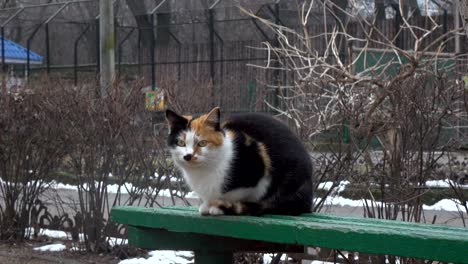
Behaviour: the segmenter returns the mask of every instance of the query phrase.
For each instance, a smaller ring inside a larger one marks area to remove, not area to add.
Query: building
[[[21,87],[24,82],[24,80],[27,76],[28,50],[23,46],[17,43],[7,39],[0,36],[0,63],[5,63],[7,70],[8,75],[7,84],[7,88],[10,90],[15,90]],[[42,64],[43,60],[43,57],[33,51],[29,50],[29,65],[38,64]],[[5,57],[3,59],[3,53]]]

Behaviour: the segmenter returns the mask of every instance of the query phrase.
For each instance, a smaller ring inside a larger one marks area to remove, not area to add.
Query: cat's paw
[[[210,215],[220,215],[229,214],[233,207],[233,203],[231,203],[231,202],[219,199],[214,199],[216,200],[211,200],[209,203],[209,211]]]
[[[214,206],[210,206],[209,209],[209,214],[212,215],[224,215],[224,211],[223,210],[219,208]]]
[[[209,215],[210,213],[210,207],[208,203],[207,202],[203,202],[199,207],[199,213],[202,215]]]

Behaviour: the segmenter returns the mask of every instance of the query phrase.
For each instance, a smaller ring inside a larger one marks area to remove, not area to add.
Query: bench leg
[[[195,251],[195,264],[232,264],[233,262],[233,254],[232,252],[222,251]]]

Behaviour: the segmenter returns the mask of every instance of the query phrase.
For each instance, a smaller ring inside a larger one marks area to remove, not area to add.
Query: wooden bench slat
[[[429,226],[432,232],[439,231],[445,232],[443,231],[449,230],[449,232],[452,232],[454,227],[449,225],[425,224],[412,222],[396,221],[392,221],[383,219],[367,218],[358,217],[342,216],[319,213],[315,213],[311,214],[303,214],[299,216],[270,215],[265,215],[262,217],[269,218],[279,219],[294,220],[301,219],[301,221],[308,221],[310,220],[315,222],[326,221],[339,221],[340,225],[346,223],[360,225],[376,225],[380,227],[384,225],[389,228],[393,227],[398,228],[422,229],[426,231]],[[193,207],[181,206],[171,206],[166,208],[173,210],[191,211],[198,214],[198,209]]]
[[[167,230],[173,232],[181,232],[229,237],[250,240],[256,240],[276,243],[298,245],[308,245],[374,254],[383,254],[435,260],[458,263],[468,263],[468,259],[465,255],[468,251],[468,229],[445,226],[419,224],[395,221],[346,217],[318,214],[310,214],[297,217],[287,216],[266,216],[262,217],[244,216],[200,216],[197,211],[192,208],[169,207],[165,208],[114,207],[112,211],[112,221],[132,226]]]
[[[468,229],[441,225],[432,225],[399,221],[393,221],[378,219],[346,217],[322,214],[312,214],[314,215],[297,216],[268,215],[261,217],[243,216],[241,220],[238,216],[222,216],[223,220],[234,219],[237,221],[247,220],[251,220],[263,222],[273,220],[279,220],[282,222],[287,223],[291,221],[298,224],[302,223],[306,225],[309,221],[315,225],[326,225],[326,228],[332,228],[336,227],[340,228],[347,227],[345,228],[351,227],[355,230],[359,230],[363,228],[369,232],[377,231],[380,232],[383,227],[386,232],[393,232],[408,231],[414,234],[418,234],[424,237],[436,236],[438,239],[442,236],[448,236],[452,241],[458,237],[463,240],[466,240],[466,233],[462,232],[458,232],[461,230],[467,232]],[[138,208],[152,213],[156,213],[161,210],[165,210],[163,212],[168,213],[172,211],[181,211],[174,214],[180,213],[185,216],[189,215],[199,218],[219,218],[207,216],[200,217],[197,210],[191,207],[179,208],[181,207],[168,207],[166,208]],[[158,228],[158,225],[152,226],[150,225],[146,227]]]
[[[303,246],[274,243],[254,240],[249,240],[219,236],[214,236],[203,234],[190,233],[172,232],[162,229],[141,228],[133,226],[129,226],[129,239],[133,245],[143,248],[165,250],[181,250],[204,251],[209,251],[218,252],[222,251],[235,252],[239,251],[260,252],[291,252],[302,253],[304,250]]]

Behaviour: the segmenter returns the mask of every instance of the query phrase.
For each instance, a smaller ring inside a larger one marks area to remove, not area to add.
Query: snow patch
[[[426,210],[449,211],[458,212],[458,211],[463,210],[460,206],[459,202],[456,200],[447,199],[443,199],[433,205],[423,205],[423,209]]]
[[[267,264],[271,263],[271,262],[273,259],[275,255],[276,254],[264,254],[263,257],[263,263]],[[287,259],[287,255],[286,254],[282,254],[281,258],[280,259],[280,260],[285,261]]]
[[[335,186],[335,188],[334,192],[339,193],[345,190],[346,186],[350,184],[350,182],[348,181],[342,181],[337,184],[336,183],[331,181],[326,181],[328,182],[323,182],[319,183],[318,188],[319,189],[323,190],[328,191],[333,187]]]
[[[108,244],[112,247],[117,246],[124,245],[128,244],[128,240],[126,239],[111,237],[107,237],[107,240]]]
[[[57,252],[62,251],[66,249],[66,246],[60,243],[56,243],[58,244],[51,244],[33,248],[34,250],[39,251],[46,251]]]
[[[107,192],[109,193],[116,194],[114,193],[128,194],[131,190],[136,188],[130,183],[126,183],[121,185],[115,184],[107,184]],[[61,189],[78,191],[78,186],[74,185],[58,183],[52,180],[50,186],[55,189]],[[164,197],[171,197],[171,193],[177,196],[184,196],[179,190],[160,189],[158,193],[159,196]],[[188,192],[185,197],[195,199],[200,198],[193,192]],[[89,188],[88,184],[83,184],[83,189],[87,191]],[[94,184],[98,187],[98,181]],[[173,180],[171,177],[171,181],[177,181]]]
[[[382,206],[382,203],[378,201],[366,200],[363,199],[359,200],[353,200],[339,196],[328,196],[326,199],[324,204],[328,206],[342,206],[359,207],[363,207],[365,201],[369,204],[373,203],[378,206]],[[464,210],[460,206],[459,202],[456,200],[444,199],[433,205],[423,205],[423,209],[426,210],[446,211],[453,212],[457,212],[460,210]],[[315,202],[318,202],[319,198],[315,198]]]
[[[149,258],[135,258],[123,260],[118,263],[121,264],[151,264],[155,263],[162,264],[171,264],[175,263],[180,264],[186,264],[193,263],[194,256],[192,252],[188,251],[180,251],[160,250],[155,251],[149,251]]]
[[[51,238],[60,239],[65,239],[70,238],[71,240],[71,235],[68,235],[67,232],[62,231],[58,230],[53,230],[45,229],[41,228],[38,233],[38,236],[46,236]],[[32,238],[34,234],[35,230],[34,228],[30,227],[25,230],[26,235],[27,234],[29,234],[29,237]]]
[[[443,180],[430,180],[425,182],[425,185],[428,187],[448,188],[451,188],[451,186],[455,186],[463,188],[468,188],[468,184],[458,184],[453,181],[449,179],[445,179]]]
[[[425,185],[428,187],[437,187],[450,188],[450,183],[454,184],[454,182],[446,179],[447,180],[432,180],[426,181]]]

